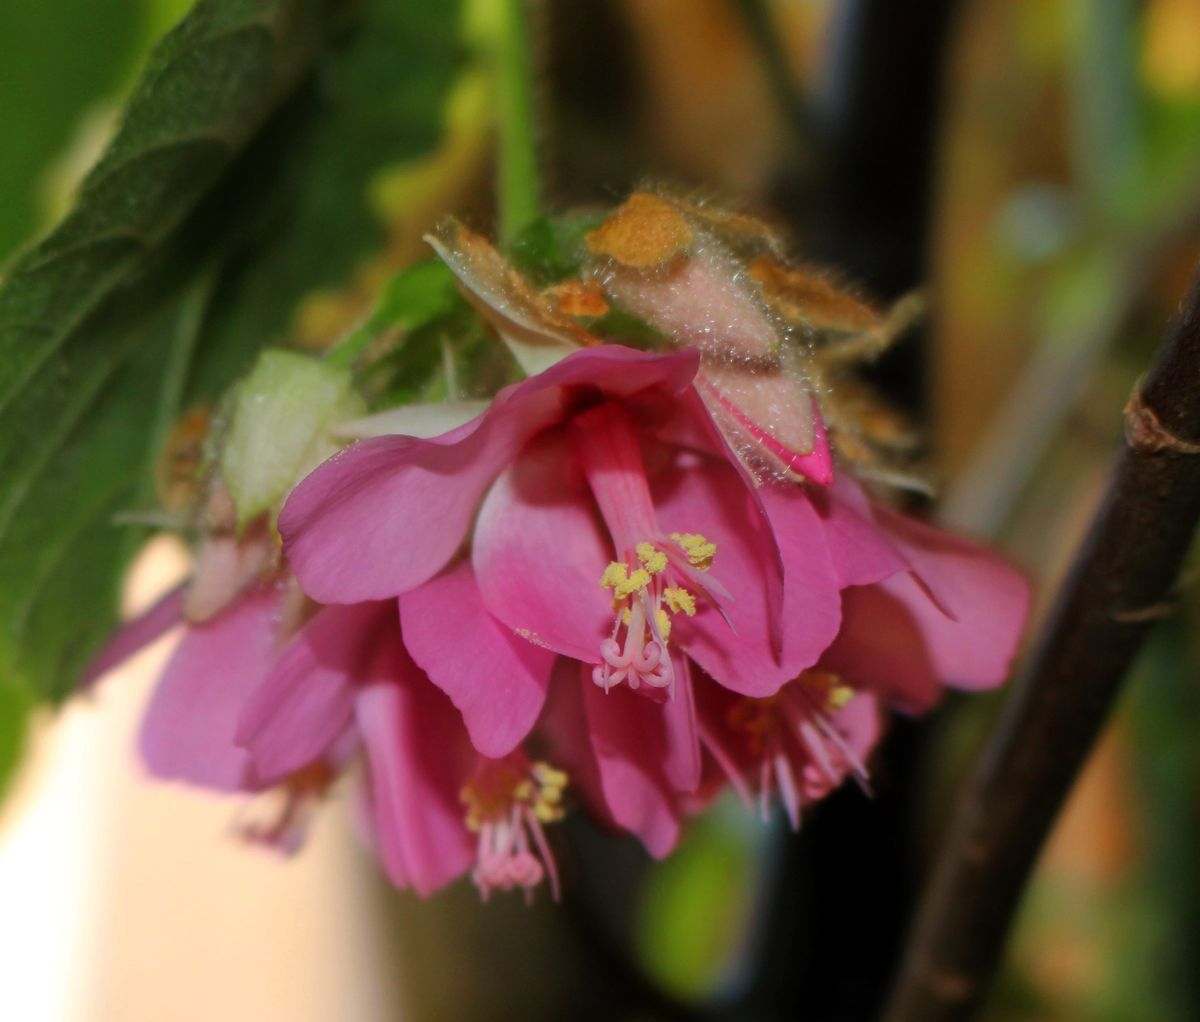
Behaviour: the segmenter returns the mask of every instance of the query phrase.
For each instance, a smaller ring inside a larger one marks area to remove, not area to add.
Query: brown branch
[[[1034,862],[1072,784],[1107,717],[1125,674],[1148,631],[1169,601],[1170,591],[1200,513],[1200,294],[1199,274],[1153,370],[1136,390],[1126,411],[1126,439],[1102,502],[1028,665],[958,805],[952,829],[920,909],[899,978],[884,1018],[888,1022],[947,1022],[971,1018],[981,1003],[1001,955],[1011,920]]]

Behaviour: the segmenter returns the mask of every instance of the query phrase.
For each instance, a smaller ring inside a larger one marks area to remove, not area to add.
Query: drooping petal
[[[970,690],[986,689],[1002,682],[1008,675],[1028,610],[1030,595],[1025,577],[1000,557],[972,543],[891,512],[876,512],[913,570],[893,576],[877,585],[846,590],[847,629],[831,652],[831,663],[869,679],[876,690],[906,710],[924,710],[937,700],[939,684]]]
[[[612,818],[603,794],[599,770],[593,750],[584,702],[585,686],[580,684],[580,665],[569,657],[558,657],[553,669],[550,687],[539,730],[546,742],[546,759],[567,772],[573,797],[583,803],[591,815],[604,825],[615,828],[617,824]],[[584,677],[585,683],[591,684],[589,675]]]
[[[1030,591],[1023,576],[999,557],[976,545],[889,513],[885,519],[914,569],[872,586],[854,587],[844,593],[846,625],[827,658],[830,668],[844,675],[851,684],[867,684],[886,701],[908,712],[923,712],[938,700],[941,684],[969,690],[985,689],[1001,683],[1008,675],[1028,609]]]
[[[81,689],[90,686],[110,670],[135,654],[165,633],[181,621],[185,583],[170,590],[139,616],[124,624],[111,637],[87,668],[79,683]]]
[[[389,600],[370,603],[324,607],[285,645],[265,677],[250,696],[239,719],[235,740],[249,751],[256,776],[265,781],[277,780],[311,763],[339,738],[351,720],[355,681],[369,659],[373,647],[385,629],[395,629],[394,606]]]
[[[430,680],[444,691],[460,711],[475,748],[483,755],[497,759],[510,753],[532,729],[544,703],[556,654],[517,635],[486,611],[471,563],[464,561],[400,598],[400,620],[405,643],[414,661],[429,675]]]
[[[636,835],[654,858],[663,858],[675,847],[680,831],[679,811],[665,775],[666,740],[662,706],[621,686],[605,692],[592,683],[589,670],[585,665],[580,677],[588,726],[605,802],[615,823]]]
[[[482,429],[483,417],[432,441],[392,435],[361,441],[322,464],[292,492],[279,518],[288,559],[306,593],[323,603],[348,603],[393,597],[427,580],[446,563],[461,543],[478,502],[493,477],[514,453],[516,438],[509,433]]]
[[[653,356],[612,344],[580,351],[547,370],[500,393],[484,415],[437,438],[379,437],[357,443],[322,464],[295,488],[282,511],[279,524],[289,562],[308,595],[324,603],[350,603],[398,595],[429,579],[448,561],[461,542],[487,485],[514,457],[527,438],[561,418],[567,394],[582,388],[620,399],[658,388],[677,395],[689,387],[699,361],[695,352]]]
[[[875,585],[852,587],[843,592],[843,629],[822,660],[822,667],[838,674],[854,687],[868,689],[890,706],[908,713],[927,712],[940,698],[942,676],[926,641],[918,615],[926,618],[935,632],[944,624],[948,631],[956,626],[932,604],[924,590],[908,575],[904,574]]]
[[[876,518],[887,531],[892,542],[907,561],[914,575],[946,614],[962,623],[974,626],[976,637],[988,647],[982,658],[994,661],[991,669],[980,664],[980,677],[998,675],[993,681],[979,682],[984,685],[998,683],[1003,677],[1026,618],[1030,600],[1030,585],[1020,572],[998,555],[975,543],[886,509],[876,509]]]
[[[569,447],[557,431],[529,445],[514,465],[499,477],[483,503],[476,525],[472,549],[474,568],[485,607],[514,632],[553,651],[590,663],[599,662],[599,645],[612,624],[612,609],[599,580],[613,553],[598,525],[590,495],[578,478],[573,479]]]
[[[809,489],[786,485],[764,486],[761,496],[783,561],[784,581],[782,664],[791,677],[813,664],[834,639],[841,624],[840,580],[831,556],[822,521],[809,500]]]
[[[695,700],[691,671],[686,657],[676,656],[675,661],[675,681],[673,694],[661,706],[664,729],[664,776],[672,791],[683,793],[695,793],[701,778],[701,759]]]
[[[466,827],[458,795],[467,774],[464,763],[471,750],[458,715],[443,694],[424,677],[405,652],[398,636],[381,644],[370,667],[368,680],[355,696],[355,718],[364,741],[368,766],[368,801],[372,835],[387,874],[398,887],[410,886],[425,897],[464,873],[473,859],[473,841]]]
[[[894,544],[885,528],[876,521],[868,499],[859,486],[847,474],[841,473],[830,489],[809,492],[809,499],[820,516],[828,550],[841,588],[877,582],[908,569],[909,563]]]
[[[839,619],[837,586],[819,522],[800,489],[764,487],[757,500],[748,493],[730,466],[709,460],[681,462],[676,470],[659,475],[654,486],[656,506],[664,532],[700,532],[718,545],[711,572],[733,596],[722,608],[732,628],[715,608],[702,600],[695,618],[676,617],[672,642],[677,641],[698,664],[722,685],[750,696],[769,696],[818,658],[836,634]],[[780,620],[778,640],[772,633],[772,616]],[[776,557],[783,557],[783,579],[779,578]],[[768,508],[769,520],[759,512],[760,506]],[[772,598],[782,609],[772,612]]]
[[[140,749],[144,761],[151,774],[168,779],[177,779],[223,791],[245,790],[253,786],[247,752],[233,742],[238,718],[249,695],[268,673],[276,651],[276,624],[280,597],[274,588],[264,587],[246,593],[211,622],[190,627],[169,661],[154,692],[141,728]]]

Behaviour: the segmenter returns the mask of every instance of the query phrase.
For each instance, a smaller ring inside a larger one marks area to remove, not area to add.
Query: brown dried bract
[[[569,317],[576,314],[562,308],[551,294],[538,292],[512,267],[486,238],[470,230],[455,220],[449,220],[441,226],[436,234],[427,238],[442,259],[458,277],[467,297],[489,323],[502,333],[527,343],[544,345],[562,342],[572,345],[590,345],[599,343],[598,339]]]
[[[544,293],[551,298],[559,312],[572,317],[595,318],[605,315],[609,310],[609,306],[595,282],[585,282],[575,279],[570,279],[547,289]]]
[[[639,191],[633,194],[612,216],[586,237],[587,246],[592,255],[609,257],[625,267],[642,270],[658,268],[681,254],[693,243],[695,234],[686,217],[671,203],[653,194]]]
[[[199,501],[202,482],[201,467],[204,461],[204,447],[210,424],[211,412],[207,406],[192,408],[178,421],[167,438],[156,464],[155,478],[157,494],[164,510],[174,513],[190,511]]]
[[[766,256],[754,261],[749,268],[750,275],[762,286],[764,297],[779,314],[791,322],[815,329],[843,332],[859,332],[874,329],[881,322],[879,314],[869,305],[831,283],[826,277],[802,268],[789,268]]]
[[[779,232],[764,220],[739,212],[728,211],[706,203],[677,199],[676,204],[680,210],[718,232],[723,240],[733,245],[740,251],[750,248],[769,251],[781,257],[785,247]]]

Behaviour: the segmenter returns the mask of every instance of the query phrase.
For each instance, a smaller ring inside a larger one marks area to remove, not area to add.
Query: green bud
[[[220,463],[241,525],[268,510],[274,518],[290,490],[313,468],[338,450],[342,444],[330,431],[338,423],[363,416],[366,404],[353,388],[350,373],[308,356],[280,350],[268,350],[261,355],[252,371],[235,387],[230,425]]]

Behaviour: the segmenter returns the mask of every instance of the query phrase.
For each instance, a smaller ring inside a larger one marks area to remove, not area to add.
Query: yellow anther
[[[516,764],[509,762],[498,764],[473,776],[461,790],[460,799],[467,805],[466,824],[470,830],[476,831],[489,822],[507,816],[515,806],[526,806],[540,822],[547,823],[561,819],[564,813],[562,805],[564,791],[568,783],[568,774],[541,761],[523,769]]]
[[[649,542],[642,542],[637,544],[636,549],[637,557],[644,568],[652,574],[658,574],[665,570],[668,562],[666,555]]]
[[[660,607],[656,609],[656,620],[658,628],[664,642],[668,640],[670,635],[672,623],[667,612],[664,608]]]
[[[651,575],[645,568],[639,568],[633,571],[624,587],[618,587],[615,594],[619,597],[627,596],[640,591],[648,587],[651,581]]]
[[[625,607],[621,609],[620,614],[621,623],[627,627],[630,625],[632,618],[632,613],[630,607]]]
[[[532,803],[532,808],[536,818],[543,823],[555,822],[563,817],[564,810],[561,804],[564,790],[568,783],[568,776],[565,772],[552,767],[543,762],[536,762],[532,768],[532,773],[539,786],[537,796]]]
[[[701,570],[706,570],[711,567],[716,551],[716,544],[709,541],[703,535],[690,533],[672,533],[670,538],[680,546],[685,552],[691,565]]]
[[[620,600],[644,589],[650,584],[651,576],[645,568],[638,568],[630,574],[627,565],[621,562],[611,562],[606,568],[600,579],[600,587],[612,589],[616,599]]]
[[[552,823],[561,820],[565,814],[564,810],[561,806],[551,805],[544,801],[540,801],[534,805],[533,810],[535,816],[540,823]]]
[[[567,786],[569,779],[568,775],[565,771],[555,768],[543,761],[533,763],[532,773],[539,784],[544,788],[555,788],[561,790]]]
[[[829,694],[828,699],[827,706],[830,711],[839,711],[845,707],[855,696],[854,690],[848,686],[842,685],[837,685],[832,688]]]
[[[607,566],[602,575],[600,581],[600,587],[614,589],[628,582],[628,568],[626,564],[614,561]]]
[[[681,611],[690,617],[696,613],[696,606],[695,597],[686,589],[679,587],[668,587],[663,590],[663,595],[671,612],[676,613]]]

